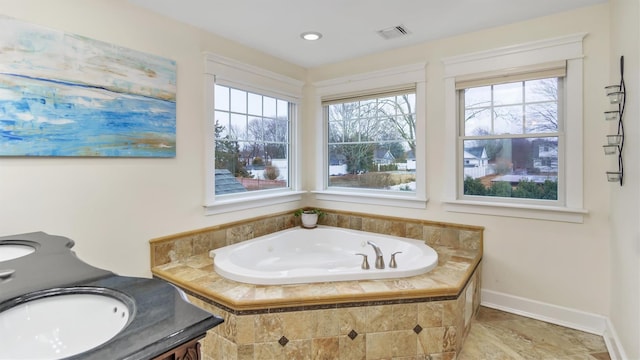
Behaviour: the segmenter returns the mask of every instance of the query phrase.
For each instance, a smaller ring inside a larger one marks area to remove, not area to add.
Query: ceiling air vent
[[[383,38],[387,40],[405,36],[411,33],[409,32],[404,25],[397,25],[399,26],[395,26],[387,28],[377,31],[378,34]]]

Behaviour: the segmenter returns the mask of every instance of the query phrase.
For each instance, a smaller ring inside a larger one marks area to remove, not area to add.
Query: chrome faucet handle
[[[371,269],[368,262],[367,255],[362,253],[357,253],[354,255],[359,255],[363,256],[363,261],[361,265],[361,268],[365,270]]]
[[[397,263],[395,257],[396,254],[401,253],[402,253],[402,251],[398,251],[391,254],[391,257],[389,265],[390,268],[397,268]]]

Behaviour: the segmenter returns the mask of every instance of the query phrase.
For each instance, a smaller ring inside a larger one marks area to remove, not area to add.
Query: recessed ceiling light
[[[312,41],[319,40],[321,37],[322,39],[322,34],[318,32],[305,32],[300,35],[304,40],[307,40]]]

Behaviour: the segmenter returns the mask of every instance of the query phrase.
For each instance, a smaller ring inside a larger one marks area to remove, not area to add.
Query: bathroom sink
[[[30,254],[34,252],[35,248],[29,245],[15,244],[10,243],[8,244],[0,244],[0,262],[6,261],[22,257]]]
[[[64,358],[88,351],[105,343],[122,331],[133,317],[135,308],[131,299],[127,296],[112,289],[83,287],[51,289],[24,296],[9,301],[0,308],[0,337],[2,344],[0,354],[0,360],[39,359],[43,360]]]

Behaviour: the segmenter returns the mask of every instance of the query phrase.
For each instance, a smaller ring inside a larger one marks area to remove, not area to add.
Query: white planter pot
[[[311,228],[316,227],[318,219],[318,214],[314,213],[302,213],[301,215],[302,227],[309,228]]]

